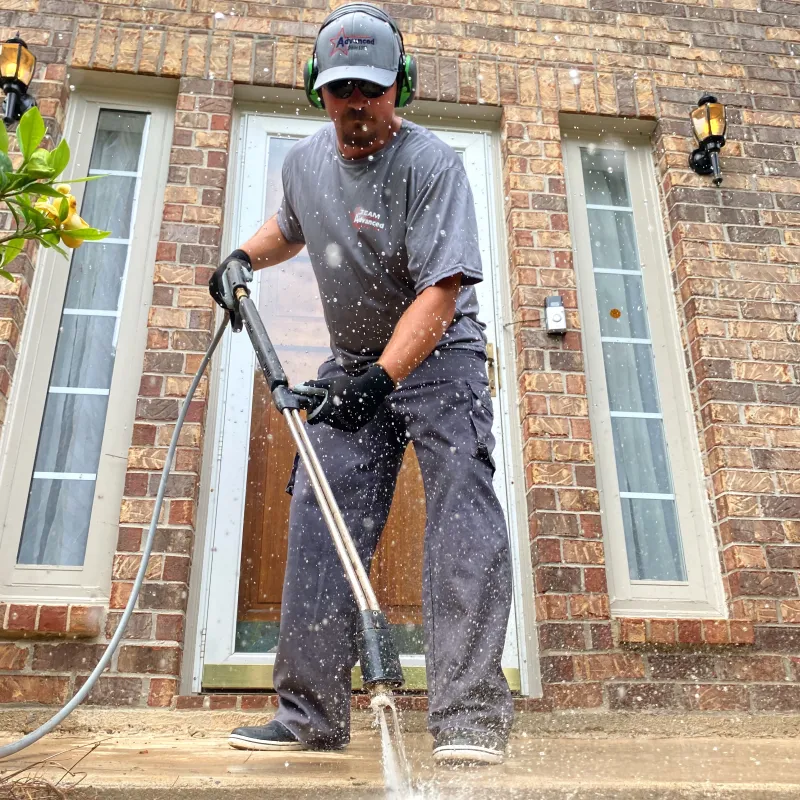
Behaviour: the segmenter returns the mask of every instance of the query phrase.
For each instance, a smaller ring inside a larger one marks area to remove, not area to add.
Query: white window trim
[[[109,314],[116,317],[117,356],[114,367],[84,566],[59,567],[40,565],[18,565],[16,561],[54,353],[69,274],[69,262],[54,251],[40,250],[3,439],[0,443],[0,596],[5,601],[28,602],[106,602],[110,592],[112,565],[118,537],[120,510],[147,334],[147,319],[152,297],[152,279],[174,118],[174,101],[150,95],[83,91],[71,95],[65,127],[65,135],[73,154],[65,176],[87,175],[100,108],[150,112],[149,129],[142,164],[146,164],[139,189],[138,205],[130,240],[141,244],[130,249],[121,315]],[[80,208],[85,184],[76,182],[72,187]],[[90,475],[74,474],[73,479],[91,479]]]
[[[678,310],[673,292],[648,135],[638,132],[605,134],[601,132],[570,129],[564,133],[563,147],[569,199],[569,215],[574,254],[587,383],[606,555],[611,609],[614,616],[677,618],[726,617],[726,609],[708,496],[678,326]],[[643,264],[651,265],[642,274],[662,411],[687,575],[686,583],[630,580],[620,500],[626,493],[619,492],[589,236],[580,148],[590,143],[616,150],[624,150],[639,254]]]

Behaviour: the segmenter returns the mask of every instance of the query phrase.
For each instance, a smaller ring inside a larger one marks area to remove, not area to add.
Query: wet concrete
[[[500,767],[448,769],[434,766],[430,756],[430,738],[422,733],[407,736],[407,746],[422,799],[435,800],[448,798],[566,800],[680,800],[698,798],[725,800],[781,800],[800,797],[800,739],[694,738],[536,738],[526,734],[513,736],[507,763]],[[359,730],[345,753],[268,753],[239,751],[229,748],[223,735],[169,736],[161,734],[53,736],[0,764],[0,783],[18,770],[25,770],[18,777],[42,777],[65,788],[74,787],[67,797],[112,800],[182,800],[192,798],[239,800],[279,798],[313,800],[320,798],[384,798],[378,733]],[[10,739],[0,733],[0,744]]]
[[[586,737],[597,738],[682,738],[689,737],[712,738],[800,738],[800,714],[735,714],[727,712],[694,714],[588,711],[579,711],[517,713],[514,724],[514,733],[545,738]],[[82,706],[75,710],[59,727],[60,732],[78,735],[140,733],[219,737],[237,726],[259,724],[271,717],[273,710],[246,711],[230,710],[171,710]],[[25,733],[47,721],[59,707],[29,705],[0,705],[0,731]],[[423,734],[426,730],[425,712],[402,710],[404,731]],[[352,726],[354,731],[369,731],[375,718],[370,710],[352,712]]]

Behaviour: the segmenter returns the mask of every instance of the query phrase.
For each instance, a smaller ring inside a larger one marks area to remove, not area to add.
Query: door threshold
[[[202,689],[224,690],[269,690],[274,689],[272,665],[258,664],[205,664],[203,670]],[[405,680],[403,691],[425,691],[427,687],[425,666],[402,667]],[[520,693],[521,688],[520,670],[516,668],[504,668],[503,670],[512,692]],[[352,671],[352,689],[357,690],[363,689],[362,677],[360,667],[355,667]]]

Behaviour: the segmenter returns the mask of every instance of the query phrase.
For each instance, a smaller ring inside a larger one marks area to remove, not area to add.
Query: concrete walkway
[[[728,738],[715,737],[679,738],[614,737],[610,738],[537,738],[524,733],[513,738],[507,763],[501,767],[446,769],[432,765],[429,736],[412,732],[406,740],[419,790],[417,797],[432,800],[448,798],[566,800],[670,800],[693,798],[729,800],[786,800],[800,797],[800,739]],[[114,734],[53,735],[13,758],[0,763],[0,795],[11,773],[28,767],[16,779],[35,777],[59,784],[69,800],[94,797],[110,800],[182,800],[190,798],[244,800],[384,797],[378,733],[360,730],[344,754],[308,753],[271,754],[239,751],[229,748],[222,733],[204,731],[200,736],[153,734]],[[0,733],[0,744],[11,738]]]

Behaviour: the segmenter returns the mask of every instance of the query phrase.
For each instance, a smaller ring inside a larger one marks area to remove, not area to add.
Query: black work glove
[[[240,331],[242,327],[242,319],[236,310],[237,306],[230,281],[227,273],[229,265],[233,262],[239,262],[244,265],[252,277],[252,265],[249,255],[241,249],[236,249],[229,255],[215,271],[209,280],[209,291],[213,299],[224,309],[229,313],[233,330]]]
[[[306,386],[328,390],[328,395],[320,408],[308,415],[309,424],[324,422],[333,427],[344,431],[355,432],[364,426],[374,417],[383,401],[395,388],[394,382],[382,366],[376,363],[370,366],[365,373],[356,377],[344,375],[328,379],[308,381]]]

